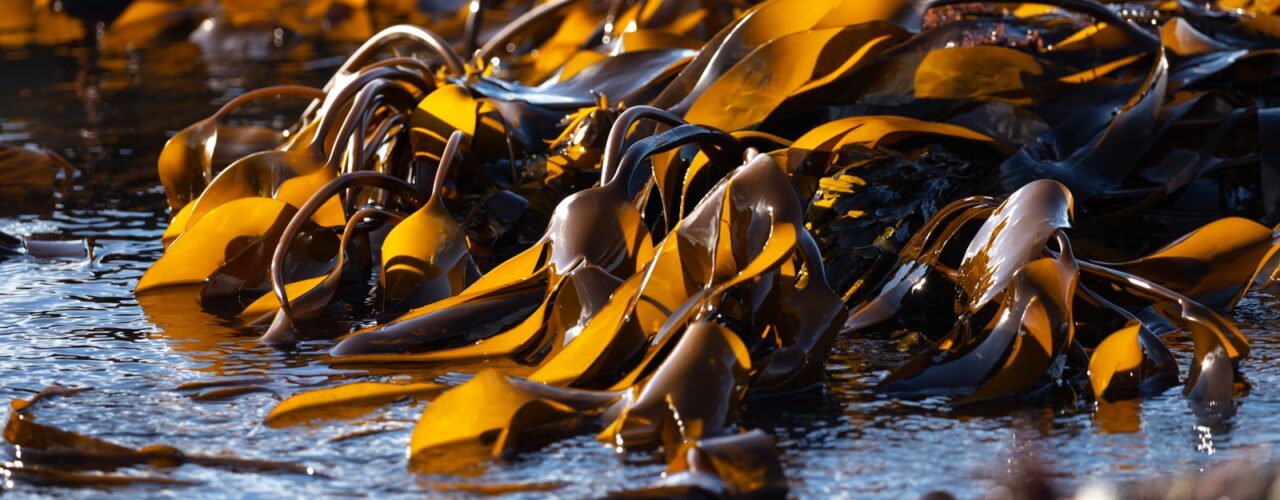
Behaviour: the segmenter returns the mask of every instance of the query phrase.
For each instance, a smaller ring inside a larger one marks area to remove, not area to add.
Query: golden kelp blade
[[[296,208],[302,206],[317,189],[336,177],[336,172],[324,166],[309,151],[278,151],[274,150],[249,155],[237,161],[218,174],[195,202],[188,220],[188,231],[208,213],[226,203],[249,197],[268,197],[280,200]],[[335,197],[332,202],[312,218],[323,227],[342,226],[345,220],[340,202]]]
[[[1221,309],[1231,309],[1241,297],[1262,258],[1275,243],[1271,230],[1255,222],[1236,216],[1217,220],[1184,236],[1147,256],[1132,261],[1109,264],[1105,266],[1149,279],[1197,301]]]
[[[1140,322],[1131,319],[1124,327],[1105,338],[1091,354],[1089,365],[1090,384],[1095,398],[1101,401],[1114,398],[1124,390],[1132,390],[1157,377],[1165,377],[1176,380],[1178,369],[1167,347],[1143,328]],[[1107,396],[1109,389],[1112,396]]]
[[[413,433],[409,447],[411,460],[426,470],[445,472],[458,472],[471,468],[483,460],[501,455],[504,441],[514,439],[510,434],[514,422],[526,428],[575,420],[581,412],[596,413],[617,399],[621,394],[600,392],[562,389],[531,382],[514,380],[494,370],[485,370],[476,374],[473,379],[437,397],[423,413]],[[515,428],[516,433],[525,429]]]
[[[583,265],[575,267],[553,284],[540,306],[523,320],[501,332],[466,345],[433,350],[420,353],[344,355],[331,361],[332,364],[349,364],[384,363],[401,364],[438,363],[451,364],[461,370],[460,363],[493,361],[502,358],[508,358],[523,364],[536,364],[545,357],[558,352],[563,342],[574,337],[585,322],[596,313],[619,283],[616,277],[596,266]]]
[[[241,319],[247,322],[255,322],[265,315],[273,313],[279,309],[280,303],[278,299],[274,294],[269,293],[261,296],[244,309],[240,315]],[[300,297],[313,290],[317,289],[331,276],[327,274],[288,283],[286,289],[289,297]]]
[[[821,29],[791,34],[766,42],[714,81],[690,107],[684,118],[688,121],[726,130],[739,130],[753,127],[763,121],[782,102],[811,85],[816,85],[856,69],[896,42],[906,38],[906,31],[887,23],[870,23],[857,26]],[[849,47],[855,52],[845,59],[819,60],[825,48],[831,46]]]
[[[308,468],[286,463],[229,457],[187,454],[171,446],[163,445],[152,445],[139,448],[130,448],[90,436],[39,423],[31,413],[32,407],[38,401],[49,396],[73,394],[87,389],[65,389],[50,387],[28,400],[15,399],[10,402],[11,411],[4,429],[4,439],[13,446],[26,449],[22,461],[38,465],[44,461],[42,454],[46,452],[53,454],[53,464],[73,464],[78,468],[111,470],[122,466],[139,465],[166,468],[178,467],[184,464],[191,464],[254,472],[266,472],[279,471],[310,474]],[[95,477],[40,467],[28,470],[39,477],[76,484],[94,485]],[[101,476],[100,485],[129,484],[115,476]],[[143,482],[167,482],[165,478],[148,479],[144,477]]]
[[[874,21],[900,21],[903,27],[913,28],[917,25],[911,18],[916,16],[915,8],[907,2],[899,0],[846,0],[836,3],[812,2],[801,0],[772,0],[752,6],[708,43],[701,52],[653,104],[683,115],[718,79],[763,45],[788,35],[826,28],[851,26]]]
[[[929,122],[903,116],[883,115],[870,115],[849,117],[831,121],[809,130],[790,146],[791,150],[833,152],[848,144],[862,144],[872,148],[893,143],[919,135],[932,135],[970,140],[988,144],[994,142],[990,137],[963,127],[945,123]]]
[[[268,198],[250,197],[235,200],[223,205],[193,226],[174,242],[160,258],[140,278],[134,292],[141,293],[159,287],[184,284],[202,283],[223,265],[240,254],[262,246],[273,247],[296,210],[284,202]]]
[[[45,148],[17,146],[0,143],[0,188],[27,187],[39,187],[52,188],[55,184],[56,176],[60,171],[63,175],[66,183],[75,175],[75,169],[62,157]]]
[[[388,301],[397,302],[411,295],[412,306],[419,306],[459,294],[468,284],[467,273],[474,264],[471,260],[464,230],[443,205],[443,186],[451,165],[456,162],[457,149],[466,136],[462,131],[455,130],[450,136],[438,166],[431,198],[420,208],[393,228],[383,243],[380,276]]]
[[[1064,373],[1052,365],[1057,361],[1064,363],[1074,345],[1075,325],[1073,302],[1080,271],[1067,247],[1056,259],[1039,259],[1028,264],[1014,276],[1013,290],[1007,296],[1012,304],[1003,308],[1000,318],[1021,316],[1019,332],[1013,339],[1008,356],[1002,366],[962,402],[967,403],[1000,398],[1028,393],[1045,383],[1036,374],[1046,375],[1050,381],[1064,380]],[[1001,330],[1004,322],[998,320],[995,330]],[[1032,293],[1035,299],[1025,298]]]
[[[361,411],[369,407],[388,403],[407,396],[416,397],[436,393],[446,388],[442,385],[433,383],[413,383],[407,384],[368,382],[359,382],[350,384],[304,392],[291,396],[280,403],[266,416],[265,421],[270,426],[282,426],[300,422],[309,417],[334,418],[341,418],[349,413]]]
[[[250,102],[276,96],[296,96],[320,99],[324,97],[324,93],[318,89],[299,86],[277,86],[253,90],[234,98],[212,115],[185,128],[169,139],[161,151],[158,161],[158,173],[171,209],[178,210],[194,200],[203,192],[213,175],[213,156],[220,139],[231,139],[231,143],[222,145],[223,149],[243,150],[247,148],[252,150],[243,154],[275,148],[283,141],[283,136],[273,130],[272,135],[234,133],[225,138],[225,129],[218,122],[237,108]]]
[[[443,153],[452,133],[456,131],[461,132],[468,141],[476,134],[479,106],[475,99],[465,87],[455,84],[442,86],[426,96],[413,111],[410,118],[411,136],[415,152],[433,157],[443,164],[450,160],[443,157]]]
[[[704,495],[743,497],[759,496],[768,497],[784,495],[787,490],[787,481],[775,447],[770,437],[758,428],[738,434],[686,442],[677,449],[667,468],[663,479],[656,484],[636,491],[623,492],[624,496],[629,494],[676,497]]]

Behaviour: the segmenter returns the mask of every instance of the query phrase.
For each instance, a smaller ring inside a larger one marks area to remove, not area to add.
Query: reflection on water
[[[329,342],[305,343],[288,352],[265,348],[230,321],[201,312],[188,293],[154,294],[140,304],[131,291],[145,267],[161,254],[160,239],[168,216],[153,164],[164,139],[245,89],[284,83],[319,85],[341,59],[337,47],[285,47],[271,55],[272,62],[208,61],[193,43],[176,43],[164,48],[96,58],[87,49],[70,47],[0,50],[0,142],[42,144],[67,157],[79,172],[72,187],[56,197],[48,193],[34,200],[0,199],[0,232],[93,239],[98,245],[93,262],[16,258],[0,261],[0,399],[25,398],[55,384],[95,389],[41,404],[39,419],[133,447],[165,442],[193,453],[296,462],[316,469],[318,476],[281,473],[250,474],[190,465],[161,473],[200,484],[183,488],[182,494],[288,495],[377,493],[406,495],[484,487],[501,492],[514,483],[532,496],[549,489],[566,496],[588,496],[652,481],[664,467],[649,457],[620,457],[588,435],[573,437],[507,463],[492,464],[482,477],[415,476],[406,471],[405,445],[424,403],[408,401],[365,414],[355,420],[276,429],[261,422],[280,397],[354,378],[460,382],[466,376],[365,370],[317,364]],[[841,339],[830,362],[831,392],[826,398],[749,403],[745,422],[768,431],[777,438],[797,496],[902,496],[943,489],[968,497],[982,492],[1015,455],[1037,453],[1057,480],[1068,486],[1090,478],[1126,479],[1197,469],[1221,457],[1280,442],[1280,365],[1272,331],[1280,322],[1275,299],[1255,295],[1236,313],[1255,348],[1242,367],[1247,382],[1237,415],[1223,422],[1199,422],[1176,389],[1147,400],[1083,406],[997,408],[977,413],[953,414],[938,400],[900,401],[878,398],[869,392],[878,377],[905,358],[890,338]],[[280,107],[250,109],[241,120],[282,126],[300,104],[281,101]],[[98,492],[73,490],[58,494],[93,496]],[[30,492],[37,487],[18,483],[17,492]]]

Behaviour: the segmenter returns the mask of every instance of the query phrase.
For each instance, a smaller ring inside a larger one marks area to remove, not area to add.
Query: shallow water
[[[164,442],[192,454],[229,455],[304,464],[315,474],[239,473],[189,464],[175,469],[125,468],[120,474],[162,475],[201,483],[169,490],[134,486],[129,494],[257,496],[369,494],[403,496],[450,491],[462,485],[533,484],[567,497],[594,496],[656,480],[664,466],[646,457],[624,457],[585,434],[489,467],[482,476],[469,477],[413,475],[405,469],[409,431],[425,403],[406,402],[353,419],[276,429],[261,424],[263,416],[285,395],[354,378],[385,380],[395,374],[339,370],[314,362],[330,344],[312,341],[286,353],[260,346],[254,336],[200,311],[192,302],[159,297],[140,305],[131,292],[139,275],[161,253],[160,238],[169,215],[155,173],[155,157],[166,138],[245,89],[280,83],[320,84],[341,60],[330,47],[279,50],[275,60],[253,63],[203,60],[195,45],[179,43],[163,48],[93,60],[85,49],[0,50],[0,142],[41,144],[65,155],[81,172],[69,192],[34,205],[0,199],[0,230],[10,234],[93,239],[97,246],[93,261],[16,258],[0,261],[0,400],[28,397],[53,384],[94,390],[43,402],[35,412],[39,420],[134,447]],[[795,497],[907,497],[942,488],[964,497],[981,496],[1020,456],[1035,455],[1065,489],[1092,479],[1124,480],[1197,470],[1228,457],[1263,452],[1280,442],[1280,353],[1274,326],[1280,324],[1280,300],[1252,295],[1235,314],[1254,348],[1242,365],[1245,380],[1238,415],[1223,424],[1199,425],[1177,389],[1139,402],[1122,403],[1101,410],[1039,406],[994,409],[982,414],[948,412],[940,401],[896,401],[873,395],[868,388],[901,358],[887,339],[840,339],[829,365],[831,393],[825,398],[755,402],[747,406],[744,421],[777,438]],[[211,389],[182,388],[183,382],[231,380],[253,390],[216,401],[200,397]],[[0,492],[96,497],[101,490],[54,489],[0,480]],[[248,120],[283,125],[298,104],[248,113]],[[22,460],[9,447],[0,454],[4,461]],[[444,375],[441,380],[458,384],[464,376]]]

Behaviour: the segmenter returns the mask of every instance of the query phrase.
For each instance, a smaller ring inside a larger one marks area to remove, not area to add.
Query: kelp
[[[173,486],[197,484],[191,481],[163,476],[122,475],[80,472],[85,471],[112,471],[124,468],[170,469],[189,464],[248,472],[282,472],[311,475],[313,469],[295,464],[221,456],[191,455],[169,445],[151,445],[139,448],[130,448],[88,435],[76,433],[37,422],[33,413],[36,402],[51,397],[63,397],[87,390],[50,387],[27,400],[17,399],[10,402],[10,414],[4,429],[4,439],[10,444],[22,449],[22,460],[14,466],[7,463],[0,468],[15,473],[20,479],[39,484],[66,486],[106,487],[146,484]]]
[[[319,417],[351,418],[406,397],[430,399],[409,439],[409,465],[416,472],[468,473],[566,436],[590,432],[621,452],[660,453],[670,464],[662,482],[618,495],[772,496],[785,494],[786,482],[768,436],[740,425],[743,400],[790,397],[830,385],[823,370],[836,336],[874,336],[897,331],[925,340],[874,387],[885,398],[941,397],[958,409],[1053,401],[1095,401],[1099,413],[1179,384],[1199,419],[1231,418],[1237,367],[1250,342],[1225,315],[1250,291],[1274,290],[1280,262],[1280,195],[1276,194],[1277,13],[1264,2],[1179,3],[1120,12],[1091,0],[1057,0],[999,8],[950,0],[921,5],[898,1],[618,2],[554,0],[523,6],[478,1],[459,11],[435,12],[428,27],[397,25],[370,36],[320,89],[273,87],[247,92],[171,139],[157,165],[173,215],[162,256],[137,283],[140,300],[150,305],[185,287],[199,289],[199,306],[236,319],[273,346],[319,338],[315,321],[346,313],[357,327],[333,341],[324,364],[410,375],[327,384],[285,398],[265,420],[280,427]],[[244,102],[284,94],[313,99],[294,124],[281,130],[219,126],[219,120]],[[242,27],[274,22],[296,31],[338,3],[322,2],[306,10],[271,2],[233,7],[222,21]],[[442,373],[474,375],[453,388],[430,381]],[[339,34],[361,33],[358,5]],[[223,162],[218,147],[243,157]],[[227,386],[228,397],[255,385]]]

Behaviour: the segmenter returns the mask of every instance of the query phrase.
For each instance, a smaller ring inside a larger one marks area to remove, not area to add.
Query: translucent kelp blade
[[[1063,356],[1072,341],[1074,326],[1071,307],[1078,274],[1076,262],[1067,254],[1056,259],[1044,258],[1027,263],[1012,276],[990,329],[973,333],[973,341],[965,342],[967,325],[957,324],[951,333],[887,376],[879,386],[881,390],[903,393],[964,395],[967,402],[1021,395],[1041,386],[1047,381],[1060,380],[1064,374],[1049,372],[1055,358]]]
[[[861,144],[872,148],[889,145],[920,135],[931,135],[969,140],[984,143],[993,143],[992,139],[985,135],[960,126],[943,123],[925,121],[903,116],[882,115],[848,117],[831,121],[809,130],[791,145],[788,154],[793,156],[797,152],[833,152],[848,144]]]
[[[964,296],[966,311],[975,312],[1005,289],[1015,273],[1027,263],[1039,256],[1048,240],[1056,231],[1070,227],[1072,214],[1072,196],[1065,186],[1049,179],[1029,183],[1012,194],[979,229],[966,250],[959,268],[960,286]]]
[[[235,109],[249,102],[275,96],[296,96],[319,99],[324,97],[324,93],[318,89],[299,86],[278,86],[254,90],[233,98],[213,115],[197,122],[180,131],[167,141],[158,158],[158,173],[171,209],[177,210],[194,200],[203,192],[213,175],[213,158],[217,147],[234,150],[254,149],[244,154],[274,148],[283,141],[283,136],[276,132],[274,138],[234,133],[225,138],[227,129],[217,122]]]
[[[328,168],[308,150],[273,150],[253,154],[236,161],[217,175],[199,197],[193,202],[194,206],[188,218],[188,231],[207,214],[224,204],[240,199],[251,197],[264,197],[275,198],[296,208],[302,206],[314,191],[336,177],[336,172]],[[341,226],[346,220],[339,201],[335,198],[329,206],[317,213],[313,220],[325,227]]]
[[[493,370],[483,370],[467,382],[440,395],[423,413],[412,435],[409,448],[411,467],[418,470],[436,472],[460,472],[471,468],[483,461],[501,455],[508,444],[517,439],[520,433],[535,432],[566,423],[572,428],[580,418],[602,412],[622,396],[618,393],[564,389],[512,378]]]
[[[365,411],[370,407],[389,403],[408,396],[415,397],[436,393],[446,389],[443,385],[432,383],[412,383],[406,384],[371,382],[359,382],[294,394],[278,404],[264,419],[267,424],[273,426],[284,426],[302,422],[309,418],[342,418]]]
[[[765,42],[709,85],[692,104],[684,116],[688,121],[727,130],[749,129],[764,120],[782,102],[808,85],[817,84],[856,69],[908,35],[902,29],[887,23],[869,23],[851,27],[826,28],[795,33]],[[847,48],[853,53],[844,58],[821,58],[828,46]],[[743,99],[743,95],[750,95],[751,99]]]
[[[834,4],[809,2],[801,0],[773,0],[753,6],[717,34],[688,66],[655,101],[654,105],[682,115],[720,78],[760,46],[787,35],[817,29],[849,26],[876,21],[897,21],[900,26],[915,28],[917,11],[909,2],[898,0],[877,0],[870,2],[855,0],[842,1]]]
[[[202,283],[229,260],[252,247],[274,246],[296,209],[281,201],[268,198],[248,197],[232,201],[215,210],[179,237],[168,249],[141,277],[135,290],[139,293],[164,286]]]
[[[415,152],[427,155],[433,159],[443,162],[443,153],[451,134],[456,131],[463,133],[468,141],[475,136],[478,122],[479,105],[466,87],[455,84],[441,86],[426,96],[411,113],[410,121],[411,139]]]
[[[571,338],[586,320],[596,313],[618,285],[618,280],[606,271],[595,266],[584,265],[573,267],[559,282],[555,283],[541,305],[523,321],[491,337],[481,339],[466,345],[410,354],[365,354],[345,355],[332,360],[331,365],[381,363],[403,364],[432,363],[454,364],[472,362],[485,362],[505,358],[528,364],[536,364],[545,356],[557,352],[567,337]]]
[[[707,322],[698,322],[689,326],[665,360],[642,385],[633,399],[627,402],[617,420],[599,436],[602,441],[627,448],[674,447],[687,441],[727,434],[735,430],[737,409],[746,391],[751,362],[747,349],[735,333],[722,326]],[[692,380],[698,380],[699,384],[688,384]]]
[[[1143,327],[1140,321],[1132,320],[1122,328],[1116,331],[1103,340],[1091,354],[1089,365],[1090,384],[1095,398],[1099,400],[1112,399],[1107,397],[1109,389],[1113,395],[1125,390],[1131,390],[1156,377],[1177,377],[1178,367],[1174,364],[1172,355],[1160,340]]]
[[[1149,279],[1201,303],[1222,310],[1232,309],[1249,283],[1262,259],[1275,242],[1271,230],[1255,222],[1241,218],[1232,217],[1217,220],[1186,235],[1147,256],[1131,261],[1103,265]]]
[[[438,166],[431,198],[420,208],[393,228],[384,241],[381,254],[380,280],[388,301],[397,302],[413,294],[411,307],[421,306],[460,293],[469,283],[465,279],[467,267],[475,265],[470,260],[465,231],[444,206],[443,195],[444,180],[456,158],[456,152],[466,135],[461,131],[453,131]]]

